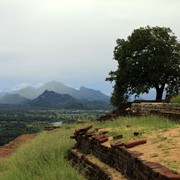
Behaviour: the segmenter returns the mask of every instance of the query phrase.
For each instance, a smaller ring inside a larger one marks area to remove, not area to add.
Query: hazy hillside
[[[108,102],[103,101],[99,100],[90,101],[85,99],[83,99],[79,101],[83,104],[83,105],[85,109],[106,109],[113,108],[113,106]]]
[[[3,104],[22,105],[25,107],[26,105],[31,107],[50,108],[62,108],[83,109],[104,109],[111,108],[110,101],[110,97],[97,90],[87,88],[83,86],[78,90],[74,88],[70,87],[67,86],[59,82],[53,81],[49,82],[42,86],[38,88],[28,87],[15,91],[11,92],[11,94],[7,94],[1,97],[0,98],[0,103]]]
[[[21,96],[18,94],[5,94],[2,98],[1,96],[0,103],[3,104],[20,104],[29,102],[29,99]]]
[[[16,93],[27,98],[34,99],[38,97],[40,95],[46,90],[51,91],[53,91],[60,94],[68,94],[73,97],[77,99],[86,99],[91,101],[94,100],[99,100],[107,102],[109,102],[109,100],[110,98],[106,95],[98,91],[84,87],[81,87],[80,90],[77,90],[74,88],[69,87],[59,82],[54,81],[50,82],[49,82],[42,86],[36,89],[36,88],[29,87],[21,89],[12,93]]]
[[[91,101],[84,99],[80,100],[76,99],[71,96],[67,94],[59,94],[53,91],[50,91],[46,90],[46,91],[36,98],[27,103],[27,105],[34,107],[47,108],[59,108],[78,109],[105,109],[112,108],[112,107],[109,103],[102,101],[99,100]]]
[[[59,94],[53,91],[50,91],[46,90],[46,91],[35,99],[28,103],[28,105],[35,107],[39,107],[52,108],[69,108],[67,109],[73,108],[71,109],[78,108],[83,108],[83,106],[79,101],[67,94]]]
[[[106,101],[106,102],[110,100],[110,98],[101,92],[97,90],[87,88],[83,86],[79,89],[79,99],[83,99],[94,100],[92,101],[97,100]]]
[[[38,95],[35,88],[28,86],[30,87],[23,88],[19,90],[12,92],[14,95],[14,93],[19,94],[19,95],[27,98],[32,99],[36,98]]]
[[[51,82],[49,82],[37,89],[37,92],[38,94],[42,94],[45,90],[52,91],[53,91],[60,94],[68,94],[74,97],[77,96],[78,92],[79,91],[75,89],[67,86],[59,82],[53,81]]]

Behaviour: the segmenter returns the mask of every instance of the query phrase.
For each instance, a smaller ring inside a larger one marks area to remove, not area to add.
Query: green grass
[[[74,141],[69,139],[69,136],[73,133],[74,129],[68,129],[62,128],[55,132],[45,132],[41,133],[34,139],[31,142],[24,145],[17,150],[11,157],[6,160],[0,161],[0,179],[5,180],[57,180],[61,179],[64,180],[83,180],[84,178],[76,171],[72,168],[66,160],[65,157],[67,155],[67,151],[74,145]]]
[[[173,103],[180,103],[180,94],[176,96],[171,98],[170,102]]]
[[[149,131],[154,130],[160,129],[160,130],[168,128],[172,128],[177,126],[179,125],[171,121],[166,118],[154,116],[149,116],[147,117],[133,117],[131,118],[127,117],[125,118],[121,117],[117,120],[113,121],[108,121],[104,123],[99,123],[95,122],[96,127],[98,125],[102,126],[100,127],[103,128],[107,128],[109,127],[116,128],[118,127],[122,129],[120,130],[124,130],[124,126],[125,127],[128,125],[132,126],[129,128],[137,128],[142,127],[144,130],[144,128]]]
[[[119,120],[111,121],[104,123],[101,124],[96,122],[94,126],[98,127],[98,123],[101,128],[107,128],[111,127],[113,129],[111,130],[110,130],[108,134],[111,135],[118,135],[122,134],[123,135],[123,139],[121,139],[125,142],[129,142],[130,140],[142,138],[149,136],[147,135],[155,131],[156,132],[166,131],[168,129],[172,128],[179,127],[179,125],[165,118],[153,116],[147,116],[149,117],[133,118],[119,118]],[[141,133],[141,134],[142,135],[134,136],[134,132],[137,131]],[[125,127],[130,124],[130,128]],[[163,137],[162,138],[164,141]]]
[[[60,180],[81,180],[85,179],[77,171],[72,168],[65,158],[69,149],[74,145],[75,141],[69,139],[70,135],[73,135],[75,129],[90,124],[95,128],[99,127],[102,128],[113,128],[109,133],[114,135],[123,134],[125,141],[127,141],[133,138],[133,132],[138,129],[142,134],[146,133],[147,134],[153,131],[164,131],[167,129],[172,128],[179,127],[179,125],[164,118],[149,116],[151,117],[131,118],[119,118],[118,120],[103,122],[92,121],[80,124],[70,124],[64,125],[56,131],[50,132],[43,132],[39,134],[36,138],[27,143],[23,145],[11,156],[5,160],[0,160],[0,180]],[[125,126],[129,124],[131,126],[129,129]]]

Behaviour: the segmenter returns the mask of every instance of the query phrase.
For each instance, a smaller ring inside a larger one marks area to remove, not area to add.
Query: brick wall
[[[109,173],[107,169],[107,168],[100,167],[99,165],[91,161],[88,157],[88,156],[78,152],[77,150],[73,149],[68,152],[68,159],[71,160],[72,165],[74,166],[85,175],[88,180],[101,180],[99,179],[106,180],[111,180],[113,179],[112,174]]]
[[[178,120],[180,120],[180,104],[178,103],[132,103],[132,109],[138,112],[138,113],[147,115],[150,114],[156,114],[171,118]]]
[[[127,149],[123,147],[115,146],[109,147],[105,146],[97,140],[90,137],[86,135],[86,132],[82,133],[79,134],[77,132],[75,137],[77,142],[76,144],[76,148],[77,150],[86,154],[92,154],[103,162],[114,168],[123,174],[126,174],[131,179],[146,180],[165,180],[169,179],[173,180],[178,179],[180,180],[180,174],[178,174],[158,163],[150,162],[141,160],[139,156],[142,155],[138,152],[131,152]]]
[[[132,103],[132,109],[140,111],[140,112],[145,114],[149,114],[151,110],[162,110],[167,111],[180,112],[180,104],[178,103]]]

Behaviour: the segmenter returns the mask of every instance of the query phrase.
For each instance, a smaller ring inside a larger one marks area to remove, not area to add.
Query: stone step
[[[87,155],[80,152],[76,149],[73,149],[68,152],[68,158],[71,162],[73,166],[75,166],[79,171],[80,169],[80,173],[82,173],[86,176],[88,180],[124,180],[128,179],[126,178],[119,172],[113,168],[102,162],[91,154]]]

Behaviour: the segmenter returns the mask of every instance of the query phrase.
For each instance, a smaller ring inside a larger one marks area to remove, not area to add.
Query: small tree
[[[115,71],[111,71],[108,78],[105,79],[108,81],[115,81],[114,90],[112,94],[111,100],[112,104],[117,105],[121,104],[122,102],[126,102],[130,95],[135,94],[138,96],[141,93],[148,93],[151,88],[156,88],[156,100],[161,100],[163,93],[164,89],[170,94],[179,92],[180,82],[180,44],[177,40],[170,28],[160,27],[150,27],[148,26],[144,28],[135,29],[132,33],[127,39],[117,39],[117,45],[114,50],[114,58],[118,63],[118,69]]]

